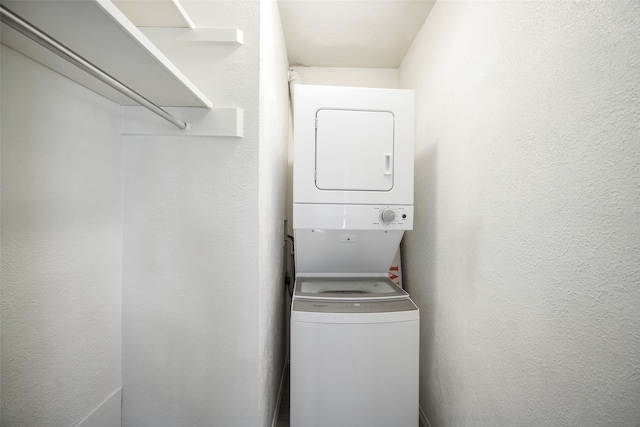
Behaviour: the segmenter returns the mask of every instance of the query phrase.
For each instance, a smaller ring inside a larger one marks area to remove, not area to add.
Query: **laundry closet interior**
[[[3,0],[0,46],[0,241],[0,424],[10,426],[275,426],[289,364],[291,299],[295,287],[291,261],[301,235],[301,248],[321,235],[294,231],[295,87],[384,91],[413,94],[411,162],[398,163],[383,144],[377,161],[383,175],[373,191],[387,191],[389,173],[413,173],[410,202],[372,201],[371,225],[385,230],[403,226],[400,256],[389,277],[402,276],[402,289],[392,298],[408,296],[418,312],[415,426],[591,425],[632,426],[640,425],[640,185],[640,66],[640,6],[639,2],[327,0],[78,0]],[[125,86],[87,72],[41,46],[10,23],[14,14],[49,36]],[[337,108],[356,111],[375,139],[390,129],[394,108]],[[340,245],[367,241],[362,233],[336,233]],[[328,172],[318,185],[333,190],[346,181]],[[319,270],[310,266],[307,297],[312,298]],[[318,119],[342,120],[331,106]],[[337,249],[325,251],[337,265],[345,259]],[[333,212],[314,218],[327,225]]]

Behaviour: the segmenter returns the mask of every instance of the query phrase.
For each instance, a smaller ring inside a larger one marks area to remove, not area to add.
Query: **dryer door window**
[[[360,191],[390,191],[393,187],[394,151],[394,117],[391,112],[320,109],[316,115],[316,160],[315,180],[317,188],[323,190]]]

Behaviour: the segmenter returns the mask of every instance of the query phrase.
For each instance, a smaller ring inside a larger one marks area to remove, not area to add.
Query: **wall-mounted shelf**
[[[228,43],[239,44],[243,44],[243,32],[238,29],[232,28],[179,28],[157,27],[141,27],[140,30],[151,40],[155,42],[174,42],[178,43],[193,42]]]
[[[156,46],[142,31],[138,28],[109,0],[55,1],[43,0],[4,0],[1,6],[3,23],[0,41],[42,64],[122,106],[122,133],[126,135],[203,136],[243,137],[243,110],[238,108],[213,107],[212,103]],[[146,28],[150,36],[160,42],[208,42],[242,44],[242,32],[236,29]],[[138,103],[164,118],[166,122],[152,114]]]
[[[182,130],[161,119],[143,107],[137,106],[121,106],[121,131],[122,135],[141,136],[210,136],[243,137],[244,119],[242,108],[228,108],[222,107],[210,109],[183,107],[167,107],[163,109],[189,123],[187,129]]]
[[[213,107],[212,102],[179,70],[165,56],[114,4],[107,0],[63,1],[16,1],[4,0],[3,5],[117,79],[159,106]],[[9,46],[86,87],[122,105],[135,105],[131,100],[4,24],[1,35],[1,42]]]
[[[135,26],[140,27],[177,27],[194,28],[195,26],[190,17],[180,2],[180,0],[153,0],[153,2],[136,0],[112,0],[114,4],[118,6]]]

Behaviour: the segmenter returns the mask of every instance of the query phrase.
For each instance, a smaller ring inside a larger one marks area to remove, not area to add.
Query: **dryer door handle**
[[[392,154],[390,153],[385,153],[384,156],[384,170],[383,175],[387,176],[391,176],[392,174]]]

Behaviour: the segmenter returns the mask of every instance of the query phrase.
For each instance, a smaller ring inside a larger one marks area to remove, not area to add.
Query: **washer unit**
[[[406,292],[389,280],[387,274],[404,232],[413,227],[413,154],[414,98],[413,91],[297,85],[295,89],[294,121],[293,225],[295,238],[296,282],[291,311],[291,356],[290,421],[292,427],[362,427],[418,426],[418,379],[419,311]]]
[[[419,318],[418,309],[407,296],[393,300],[379,292],[385,287],[390,294],[400,294],[402,290],[390,281],[372,278],[326,281],[322,279],[299,279],[292,308],[291,325],[292,342],[291,353],[291,372],[290,413],[291,426],[326,427],[361,427],[418,426],[418,350]],[[318,298],[302,297],[304,287],[318,287]],[[327,289],[327,294],[321,293],[320,288]]]

